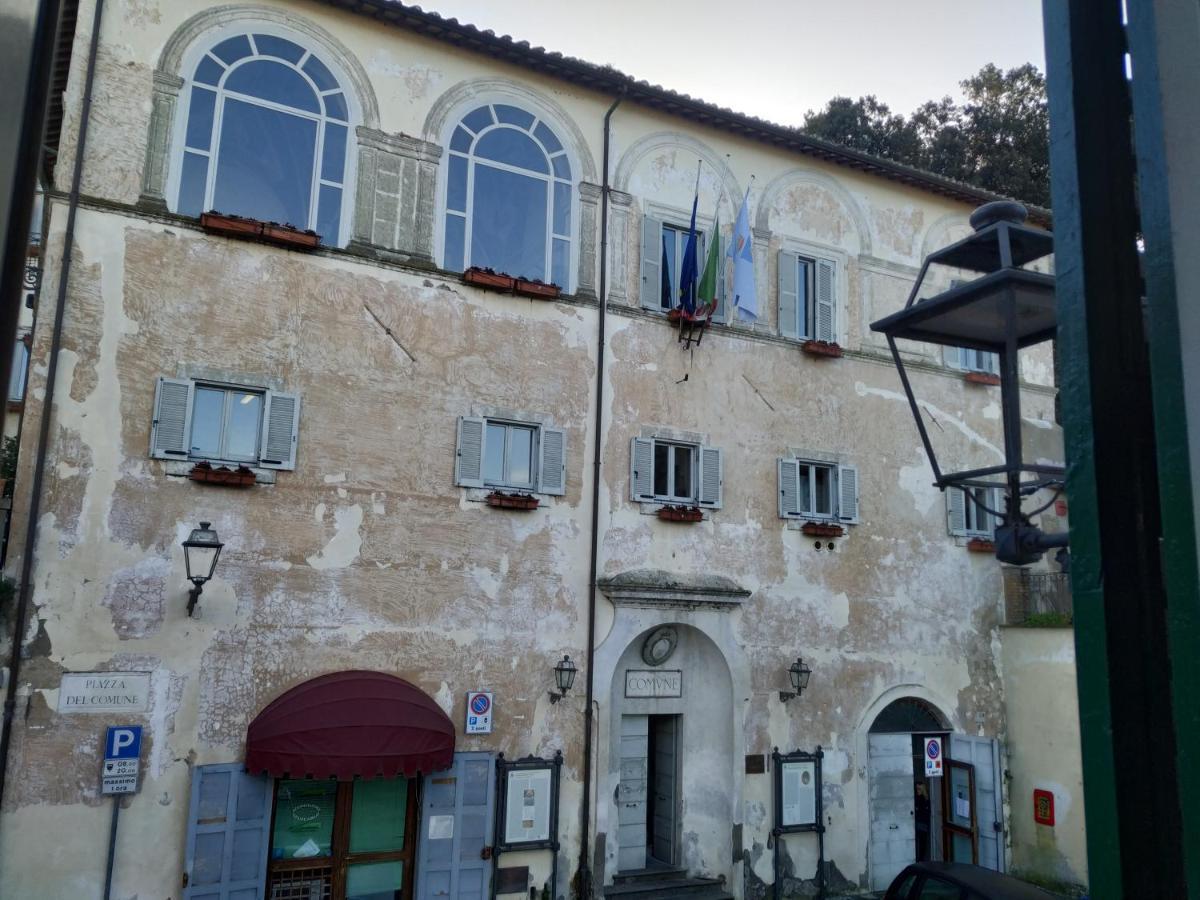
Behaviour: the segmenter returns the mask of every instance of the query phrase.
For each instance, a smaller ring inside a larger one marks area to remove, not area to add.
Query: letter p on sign
[[[107,730],[105,749],[105,759],[139,759],[142,730],[142,726],[110,726]]]

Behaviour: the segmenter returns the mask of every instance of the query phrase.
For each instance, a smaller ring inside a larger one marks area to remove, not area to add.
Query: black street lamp
[[[811,668],[803,662],[802,658],[798,657],[794,663],[790,666],[788,672],[793,691],[779,691],[780,700],[785,703],[794,698],[799,697],[808,686],[811,673]]]
[[[1044,535],[1021,509],[1021,499],[1047,487],[1062,491],[1064,467],[1022,461],[1019,368],[1018,351],[1054,338],[1056,331],[1055,277],[1020,267],[1053,254],[1053,239],[1050,233],[1025,225],[1026,210],[1020,203],[1000,201],[980,206],[969,219],[975,233],[927,257],[903,310],[871,324],[872,330],[885,334],[934,474],[937,488],[962,488],[967,501],[983,507],[976,488],[1006,487],[1005,510],[983,509],[1002,520],[995,530],[996,557],[1003,562],[1024,566],[1038,560],[1047,549],[1067,546],[1067,533]],[[1004,464],[950,473],[942,473],[895,339],[899,338],[995,353],[999,361],[1005,459]],[[980,273],[979,277],[927,299],[916,300],[931,265],[938,265]]]
[[[554,669],[556,685],[559,693],[550,692],[549,696],[551,703],[556,703],[565,696],[572,686],[577,672],[577,668],[568,655],[564,655],[563,659],[557,663]]]
[[[193,530],[183,544],[187,577],[194,584],[190,591],[187,607],[188,617],[192,616],[204,583],[212,578],[223,544],[209,522],[201,522],[199,528]]]

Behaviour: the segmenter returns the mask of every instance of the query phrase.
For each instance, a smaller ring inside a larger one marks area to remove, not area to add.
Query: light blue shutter
[[[484,436],[485,432],[485,419],[478,417],[460,417],[458,423],[458,434],[456,451],[455,484],[466,487],[483,487],[482,469]]]
[[[542,493],[562,496],[565,492],[565,434],[562,430],[542,427],[540,437],[540,475],[539,486]]]
[[[963,348],[951,346],[943,346],[943,364],[949,368],[958,369],[965,368],[962,360]]]
[[[842,521],[852,525],[858,523],[859,495],[859,483],[857,467],[842,464],[838,469],[838,518]]]
[[[797,254],[781,249],[778,254],[778,288],[779,328],[782,336],[790,338],[799,338],[804,331],[799,322],[798,285],[798,267],[799,259]]]
[[[157,383],[151,435],[151,456],[155,458],[175,459],[188,457],[189,450],[190,429],[195,385],[189,380],[160,377]]]
[[[661,301],[663,238],[663,222],[650,216],[645,216],[642,224],[640,305],[645,308],[662,311],[663,307]]]
[[[416,900],[486,900],[490,895],[491,861],[483,859],[483,848],[493,845],[493,810],[495,791],[495,765],[491,754],[482,752],[455,753],[452,769],[426,776],[424,781],[419,840]]]
[[[817,259],[815,269],[815,338],[820,341],[832,342],[836,340],[835,289],[835,264],[832,260]]]
[[[264,402],[261,447],[259,465],[263,467],[282,470],[295,470],[300,402],[297,396],[268,390]]]
[[[970,800],[975,809],[978,831],[978,864],[982,867],[1002,872],[1006,869],[1004,855],[1003,828],[1002,767],[1000,746],[996,740],[986,737],[951,734],[947,756],[951,759],[970,764],[974,767],[974,795]]]
[[[248,774],[240,763],[196,766],[193,772],[185,860],[186,887],[183,894],[184,900],[261,900],[264,896],[273,794],[271,781],[265,776]]]
[[[654,442],[650,439],[635,438],[631,442],[631,498],[636,501],[653,499],[653,472]]]
[[[720,449],[704,446],[699,449],[700,455],[700,478],[698,496],[698,504],[712,508],[720,508],[722,504],[722,490],[723,476],[722,453]]]
[[[779,458],[778,463],[779,513],[781,518],[792,518],[800,516],[799,496],[800,490],[799,479],[800,475],[799,471],[800,467],[799,461],[795,459]]]
[[[962,489],[950,487],[945,490],[946,499],[948,530],[951,535],[961,536],[966,534],[966,514],[965,505],[967,501]]]

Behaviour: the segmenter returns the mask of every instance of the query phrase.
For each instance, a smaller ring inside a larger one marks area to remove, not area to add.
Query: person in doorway
[[[915,817],[916,861],[925,861],[930,859],[931,807],[927,784],[923,781],[918,781],[915,786]]]

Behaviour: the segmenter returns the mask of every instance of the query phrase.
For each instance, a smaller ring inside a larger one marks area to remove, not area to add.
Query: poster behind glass
[[[816,825],[816,762],[809,760],[802,761],[789,761],[781,763],[782,796],[781,826]]]
[[[523,844],[535,842],[548,842],[551,838],[551,807],[552,769],[548,768],[511,770],[507,773],[504,842],[508,844]]]

